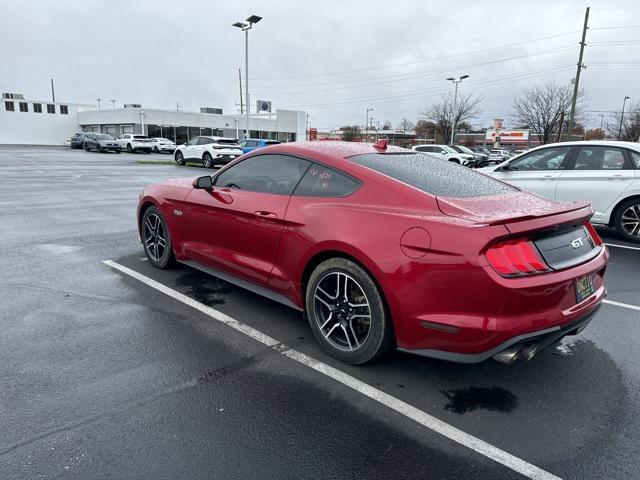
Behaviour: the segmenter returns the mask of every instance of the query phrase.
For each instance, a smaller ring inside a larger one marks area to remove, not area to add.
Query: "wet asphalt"
[[[299,313],[186,267],[160,272],[147,264],[134,227],[137,195],[143,185],[178,176],[195,176],[204,171],[197,168],[139,164],[137,160],[171,160],[170,155],[100,154],[54,147],[0,147],[0,152],[0,244],[2,263],[0,283],[0,478],[159,479],[187,478],[486,479],[523,478],[511,470],[429,430],[338,383],[283,356],[175,300],[102,264],[105,258],[116,261],[212,307],[545,470],[566,479],[602,478],[623,479],[640,477],[640,311],[607,304],[584,332],[541,354],[532,361],[508,366],[491,361],[476,365],[458,365],[397,352],[370,366],[354,367],[338,363],[319,350]],[[606,278],[611,300],[640,306],[640,250],[611,247],[611,261]],[[630,246],[607,229],[600,230],[606,242]]]

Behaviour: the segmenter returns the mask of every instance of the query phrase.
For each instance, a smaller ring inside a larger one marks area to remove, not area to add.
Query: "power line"
[[[540,51],[533,53],[501,58],[496,60],[442,68],[435,70],[431,70],[427,72],[422,72],[411,74],[396,74],[376,77],[379,79],[387,79],[400,80],[418,78],[432,75],[439,72],[448,72],[455,69],[464,69],[495,64],[513,60],[538,56],[543,56],[552,53],[556,53],[564,51],[574,50],[575,45],[567,45],[569,46],[557,47],[552,49]],[[322,82],[316,83],[295,85],[298,87],[323,86],[330,85],[339,85],[357,82],[362,82],[371,81],[370,77],[365,78],[355,79],[335,82]],[[266,88],[292,87],[289,85],[272,85],[270,86],[263,86],[263,89],[258,90],[264,94]]]
[[[331,72],[308,74],[304,74],[285,76],[261,77],[250,80],[255,81],[279,79],[290,79],[311,77],[320,76],[324,77],[334,75],[338,75],[363,72],[368,71],[378,71],[382,68],[391,68],[448,59],[457,57],[464,56],[512,47],[536,42],[549,39],[572,35],[579,32],[578,30],[568,32],[546,36],[508,44],[499,46],[452,54],[446,56],[427,59],[416,60],[380,66],[370,67],[359,69]]]

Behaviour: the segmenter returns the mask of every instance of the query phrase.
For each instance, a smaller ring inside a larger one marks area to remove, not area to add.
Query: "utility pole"
[[[367,108],[366,111],[366,117],[365,126],[364,139],[366,143],[368,135],[367,134],[369,129],[369,112],[373,112],[375,110],[372,108]]]
[[[575,79],[573,96],[568,125],[568,131],[569,137],[571,137],[573,130],[577,98],[579,90],[579,83],[581,70],[587,67],[583,63],[583,56],[587,31],[588,27],[588,22],[590,7],[587,7],[585,13],[584,24],[582,34],[582,39],[580,43],[580,47],[579,58],[577,66],[576,78]]]
[[[55,98],[54,81],[52,77],[51,79],[51,86],[52,98],[52,102],[55,103]]]
[[[306,140],[308,141],[310,138],[310,130],[309,119],[309,115],[307,112],[306,117]]]
[[[621,136],[621,132],[623,124],[626,101],[631,98],[630,97],[625,95],[622,108],[621,117],[618,135],[616,140],[620,140]]]
[[[176,102],[176,111],[179,111],[179,106],[180,108],[179,104],[178,99]]]
[[[241,116],[244,112],[243,103],[242,84],[241,71],[241,70],[239,67],[238,71],[239,77],[239,82],[240,102],[240,112]]]

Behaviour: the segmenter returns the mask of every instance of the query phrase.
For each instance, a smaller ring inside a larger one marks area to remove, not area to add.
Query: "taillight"
[[[497,243],[493,245],[487,250],[485,255],[489,263],[500,275],[507,276],[518,276],[534,274],[546,272],[550,270],[549,266],[543,261],[533,243],[528,239],[514,239]]]
[[[586,228],[589,234],[593,240],[595,245],[599,246],[603,244],[603,242],[601,238],[593,226],[590,221],[587,220],[584,225]]]

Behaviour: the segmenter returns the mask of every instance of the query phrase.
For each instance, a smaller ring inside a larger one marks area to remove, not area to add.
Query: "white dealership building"
[[[180,144],[197,135],[213,135],[242,138],[247,125],[246,115],[223,114],[221,109],[202,108],[197,112],[144,108],[138,104],[128,104],[123,108],[108,108],[98,109],[94,105],[63,102],[28,100],[20,94],[4,93],[0,109],[0,144],[61,145],[65,139],[80,131],[104,132],[116,137],[126,133],[144,133],[151,137],[166,137]],[[306,112],[277,109],[274,113],[268,112],[250,115],[248,128],[251,138],[273,139],[285,142],[306,139]]]

